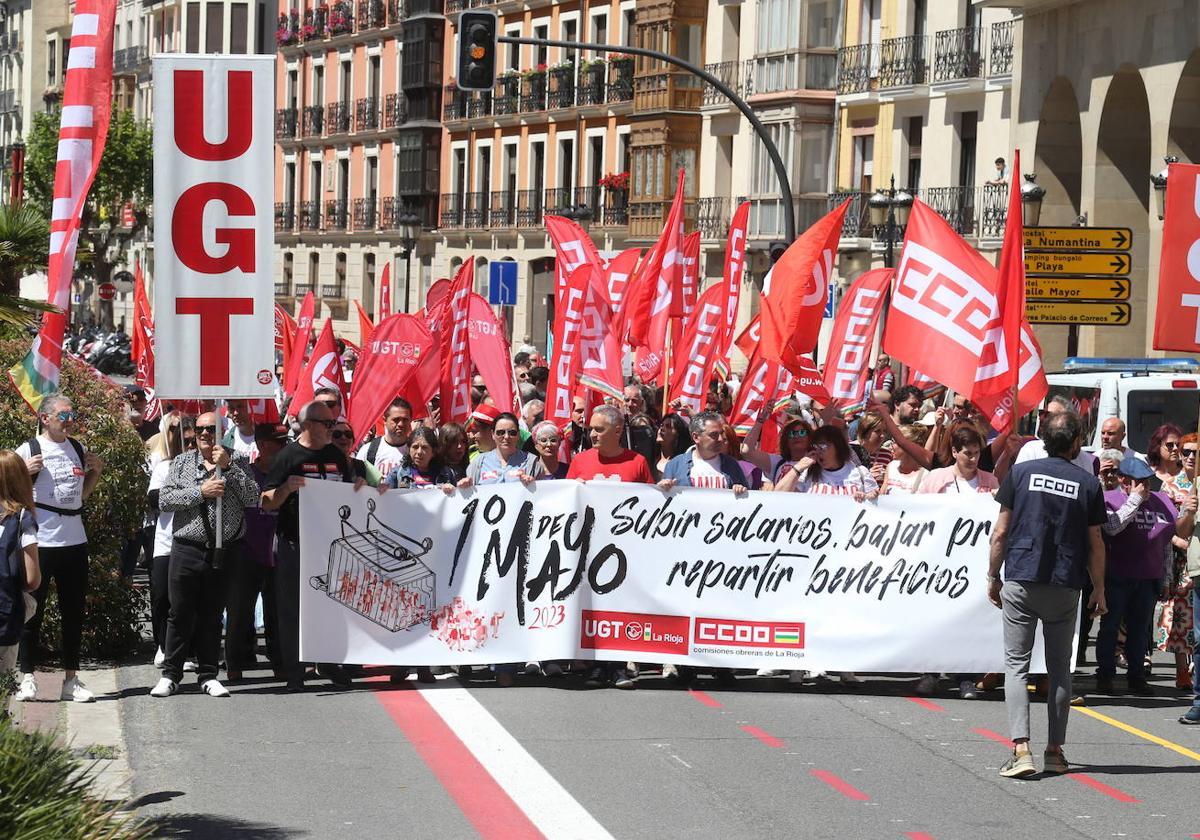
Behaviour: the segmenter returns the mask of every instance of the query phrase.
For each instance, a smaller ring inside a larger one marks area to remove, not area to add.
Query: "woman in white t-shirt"
[[[908,451],[900,447],[895,447],[899,455],[887,464],[881,494],[901,495],[914,494],[928,472]],[[919,446],[923,446],[929,435],[929,427],[917,424],[907,424],[899,427],[898,434]]]
[[[840,429],[830,426],[822,426],[810,434],[809,454],[793,464],[777,476],[774,489],[779,492],[798,492],[840,495],[848,495],[858,501],[877,498],[879,487],[868,468],[854,462],[847,439]]]

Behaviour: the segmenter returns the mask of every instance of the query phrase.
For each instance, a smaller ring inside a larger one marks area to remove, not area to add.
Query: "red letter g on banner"
[[[207,274],[223,274],[237,268],[249,274],[255,271],[255,230],[247,228],[217,228],[214,235],[215,242],[229,246],[222,256],[213,256],[205,250],[203,240],[203,213],[209,201],[222,201],[230,216],[254,217],[255,213],[253,200],[244,190],[232,184],[209,182],[195,185],[182,193],[177,201],[172,220],[172,243],[181,262],[194,271]]]

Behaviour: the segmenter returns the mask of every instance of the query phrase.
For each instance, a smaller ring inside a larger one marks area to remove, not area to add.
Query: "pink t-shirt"
[[[919,493],[970,493],[975,492],[988,493],[999,488],[999,482],[993,474],[979,469],[974,479],[969,482],[957,476],[956,467],[952,465],[931,471],[922,482],[918,490]]]

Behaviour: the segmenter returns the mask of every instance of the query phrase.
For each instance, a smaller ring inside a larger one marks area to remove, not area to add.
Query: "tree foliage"
[[[20,298],[20,279],[29,272],[47,266],[49,246],[49,226],[45,217],[35,205],[0,205],[0,323],[21,326],[34,324],[41,312],[50,308],[45,304]]]

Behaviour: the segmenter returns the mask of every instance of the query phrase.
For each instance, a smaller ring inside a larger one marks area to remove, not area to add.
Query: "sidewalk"
[[[77,703],[58,700],[63,682],[63,671],[39,671],[36,675],[39,695],[35,701],[22,703],[11,700],[10,711],[17,722],[26,731],[58,732],[60,741],[84,759],[84,765],[94,773],[93,789],[98,797],[108,800],[127,801],[131,796],[132,772],[122,728],[120,706],[121,694],[117,685],[117,669],[111,666],[92,666],[80,670],[80,678],[97,697],[94,703]]]

